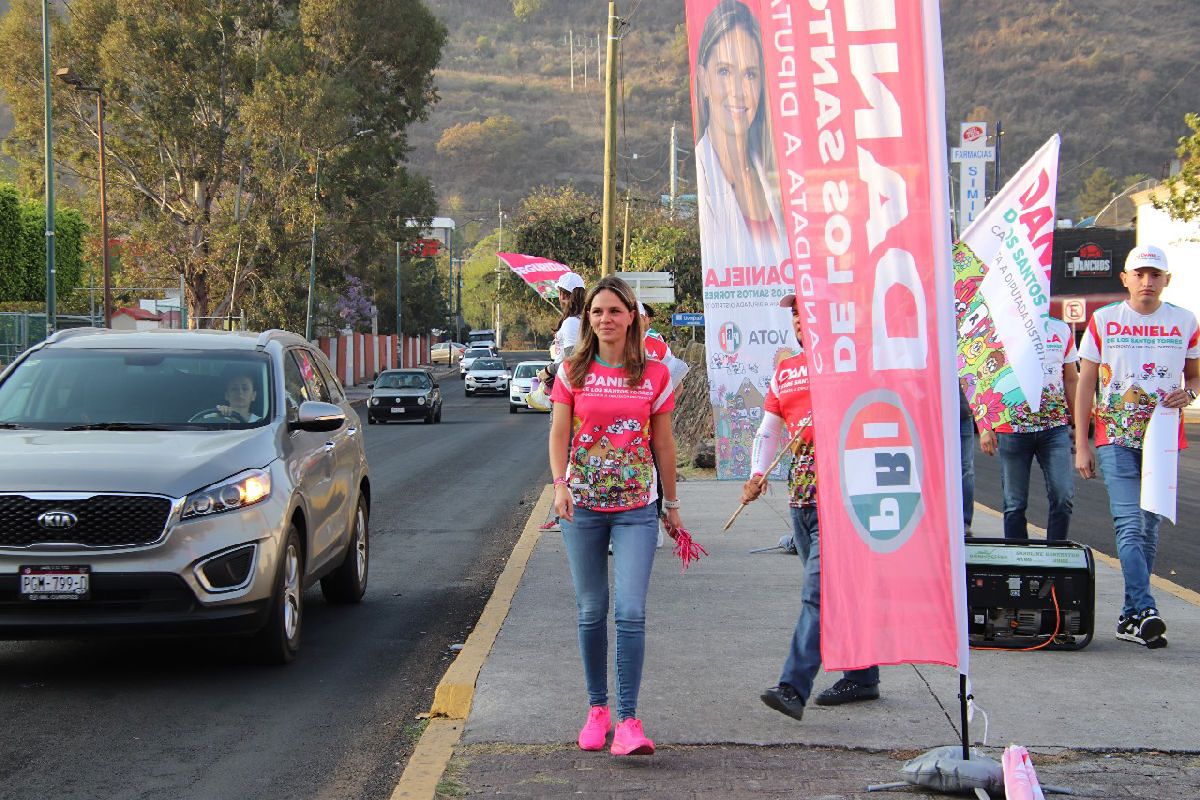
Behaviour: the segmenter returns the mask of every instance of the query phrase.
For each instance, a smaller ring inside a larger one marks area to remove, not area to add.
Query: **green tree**
[[[1106,167],[1098,167],[1089,174],[1084,180],[1080,191],[1075,199],[1078,210],[1081,217],[1092,217],[1099,213],[1112,199],[1120,189],[1115,178]]]
[[[184,277],[191,316],[222,315],[248,292],[259,324],[298,326],[303,323],[310,225],[318,217],[320,285],[336,286],[347,273],[365,275],[390,241],[412,239],[403,219],[433,215],[434,197],[428,182],[407,172],[408,127],[425,119],[436,98],[432,75],[447,33],[420,0],[229,0],[214,4],[200,0],[75,0],[54,22],[55,59],[105,90],[110,209],[115,235],[124,235],[146,275],[168,285]],[[42,130],[40,1],[16,0],[0,25],[0,46],[10,55],[0,82],[13,111],[15,128],[4,147],[17,161],[19,179],[32,190],[38,187]],[[95,123],[91,97],[60,89],[55,92],[57,155],[62,171],[94,175]],[[321,154],[321,196],[312,197],[317,151]],[[369,128],[374,134],[359,138],[352,134]]]
[[[1180,139],[1177,154],[1181,162],[1181,172],[1167,179],[1166,184],[1168,191],[1166,198],[1154,200],[1154,207],[1167,211],[1170,216],[1176,219],[1185,221],[1194,219],[1200,216],[1200,114],[1188,113],[1184,119],[1193,133]]]

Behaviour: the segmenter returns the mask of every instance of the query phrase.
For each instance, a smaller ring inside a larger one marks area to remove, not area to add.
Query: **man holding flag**
[[[772,379],[764,405],[764,416],[754,440],[752,474],[743,487],[742,502],[749,503],[762,495],[767,487],[766,471],[781,447],[794,443],[792,464],[789,474],[789,489],[794,541],[804,566],[802,609],[793,634],[789,654],[777,685],[762,691],[761,698],[768,707],[800,720],[821,663],[820,628],[821,577],[819,528],[817,511],[816,468],[807,359],[804,351],[780,362]],[[833,705],[879,698],[879,671],[877,665],[845,672],[843,678],[816,698],[817,705]],[[794,293],[780,299],[779,306],[791,309],[794,333],[803,347],[803,328]]]

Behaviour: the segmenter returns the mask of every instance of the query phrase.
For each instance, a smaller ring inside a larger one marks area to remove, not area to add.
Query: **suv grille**
[[[48,544],[74,544],[97,548],[145,545],[157,541],[163,534],[172,506],[169,498],[137,495],[96,495],[89,498],[63,500],[0,494],[0,547],[27,547]],[[45,528],[37,521],[41,515],[52,511],[69,512],[78,520],[71,528]]]

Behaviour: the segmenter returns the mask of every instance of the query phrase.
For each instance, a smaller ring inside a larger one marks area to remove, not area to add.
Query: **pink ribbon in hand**
[[[681,574],[685,573],[692,562],[697,561],[703,556],[707,556],[708,552],[699,544],[693,540],[689,532],[684,529],[669,529],[668,533],[675,540],[674,554],[681,560]]]

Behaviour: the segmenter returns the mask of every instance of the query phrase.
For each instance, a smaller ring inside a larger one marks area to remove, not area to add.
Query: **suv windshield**
[[[513,377],[518,379],[534,377],[545,364],[523,363],[518,366]]]
[[[473,362],[470,368],[471,371],[484,371],[505,370],[504,360],[492,358],[481,358]]]
[[[492,352],[488,349],[484,348],[473,348],[466,351],[464,358],[476,358],[490,356]]]
[[[75,430],[107,429],[111,430],[245,428],[263,424],[272,411],[269,357],[259,352],[204,350],[200,351],[80,349],[48,349],[31,353],[0,385],[0,427]]]
[[[375,384],[375,388],[384,389],[429,389],[430,382],[425,375],[417,373],[385,373],[380,375]]]

